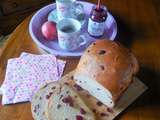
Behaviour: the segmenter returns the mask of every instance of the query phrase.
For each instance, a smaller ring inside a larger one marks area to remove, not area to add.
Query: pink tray
[[[87,34],[88,42],[89,40],[88,44],[87,44],[76,50],[71,52],[65,51],[60,48],[58,44],[58,40],[50,41],[45,40],[41,33],[41,27],[43,23],[47,21],[48,15],[49,13],[55,9],[56,9],[56,5],[55,3],[44,7],[37,12],[35,14],[32,18],[29,25],[29,32],[34,42],[41,48],[49,53],[53,54],[57,56],[71,56],[69,57],[76,56],[81,56],[86,48],[87,48],[90,43],[96,40],[96,39],[88,35],[87,30],[87,21],[83,26],[82,33],[86,33]],[[117,24],[115,20],[112,15],[108,12],[108,17],[106,21],[106,28],[104,36],[101,38],[106,38],[112,40],[114,40],[117,34]],[[86,2],[79,2],[82,3],[84,6],[84,8],[86,16],[86,20],[88,20],[88,17],[93,5],[95,5],[94,4]]]

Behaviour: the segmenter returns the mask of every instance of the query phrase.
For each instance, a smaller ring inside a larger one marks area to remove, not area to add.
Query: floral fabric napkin
[[[58,59],[53,55],[36,55],[28,53],[22,53],[20,57],[19,58],[9,59],[8,62],[7,66],[5,79],[1,87],[2,95],[2,103],[3,105],[8,104],[23,102],[29,101],[31,100],[33,95],[38,91],[41,86],[46,84],[50,82],[57,81],[62,76],[65,65],[66,62]]]

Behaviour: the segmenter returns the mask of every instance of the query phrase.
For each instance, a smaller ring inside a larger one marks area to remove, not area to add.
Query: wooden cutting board
[[[104,105],[95,98],[88,93],[87,91],[82,89],[76,85],[74,79],[73,80],[74,71],[66,75],[60,80],[58,82],[63,85],[64,84],[66,84],[72,87],[80,96],[85,102],[91,110],[95,113],[96,117],[97,120],[111,120],[113,119],[124,110],[137,98],[147,89],[147,86],[142,83],[139,79],[135,77],[133,80],[132,84],[129,87],[125,92],[123,95],[116,104],[116,105],[113,109],[109,108],[108,107]],[[32,109],[34,109],[34,103],[32,103]],[[45,88],[47,90],[48,90],[46,86]],[[53,83],[48,83],[51,84]],[[45,91],[48,92],[50,91]],[[32,114],[34,114],[33,112]],[[36,106],[36,103],[35,104]]]

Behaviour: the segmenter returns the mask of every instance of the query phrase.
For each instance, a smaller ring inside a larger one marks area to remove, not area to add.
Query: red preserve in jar
[[[100,8],[97,8],[97,6],[93,6],[92,10],[91,11],[89,20],[88,25],[88,33],[92,36],[98,38],[103,36],[105,29],[105,22],[107,18],[107,10],[105,6],[100,6]]]

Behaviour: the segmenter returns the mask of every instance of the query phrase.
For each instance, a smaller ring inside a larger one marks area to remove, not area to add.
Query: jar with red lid
[[[91,11],[88,23],[88,33],[93,37],[94,37],[98,38],[103,36],[105,29],[106,25],[105,27],[105,22],[107,18],[107,9],[106,7],[101,5],[100,8],[97,8],[96,4],[95,7],[94,5]]]

